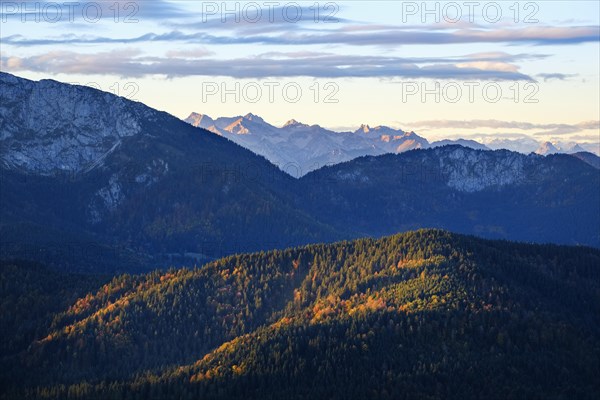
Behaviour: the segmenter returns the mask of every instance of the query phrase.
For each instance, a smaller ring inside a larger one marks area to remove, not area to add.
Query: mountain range
[[[325,166],[335,165],[361,156],[400,153],[411,150],[433,148],[448,145],[458,145],[478,150],[491,150],[507,149],[527,154],[534,152],[543,155],[562,153],[569,154],[589,151],[575,143],[554,143],[546,142],[540,143],[530,138],[512,139],[493,139],[487,145],[470,139],[447,139],[431,142],[415,133],[384,126],[371,127],[364,124],[354,131],[335,132],[317,125],[308,125],[292,119],[279,128],[270,124],[260,117],[250,113],[244,116],[212,118],[204,114],[192,113],[185,120],[188,124],[205,129],[224,137],[264,157],[292,176],[299,177]]]
[[[133,101],[87,87],[46,80],[36,82],[0,72],[0,400],[57,399],[365,399],[599,398],[600,363],[600,157],[588,152],[544,155],[486,148],[471,140],[430,142],[416,134],[381,126],[340,133],[291,121],[279,129],[255,115],[214,120],[200,115],[188,122]],[[312,161],[329,165],[302,170]],[[274,156],[289,164],[274,165]],[[264,150],[251,149],[260,142]]]
[[[600,246],[600,192],[600,174],[596,156],[587,152],[576,155],[525,155],[505,150],[476,150],[458,145],[414,149],[396,154],[361,156],[307,173],[297,180],[265,159],[218,134],[194,127],[168,114],[99,90],[47,80],[36,82],[1,73],[0,78],[0,177],[2,185],[0,196],[0,253],[4,259],[31,259],[72,271],[143,271],[168,265],[202,263],[230,254],[370,236],[377,236],[426,227],[440,228],[492,238]],[[285,129],[299,141],[342,141],[350,151],[355,143],[377,143],[380,149],[386,146],[423,146],[427,143],[413,133],[393,132],[388,128],[363,126],[359,133],[329,134],[291,122]],[[224,131],[249,132],[266,124],[260,117],[250,115],[210,124]],[[265,135],[281,135],[279,128]]]
[[[193,113],[185,120],[194,126],[203,128],[228,139],[266,158],[283,170],[294,176],[298,177],[324,166],[347,161],[363,155],[376,155],[394,152],[400,152],[418,148],[430,147],[428,141],[415,134],[380,126],[373,128],[363,125],[355,132],[334,132],[316,125],[310,126],[291,119],[281,128],[275,127],[256,115],[250,114],[238,117],[213,119],[204,115]]]

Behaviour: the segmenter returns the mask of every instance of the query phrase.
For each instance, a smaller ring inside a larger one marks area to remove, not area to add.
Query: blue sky
[[[600,7],[597,1],[406,2],[402,1],[285,2],[115,1],[98,2],[0,2],[0,70],[32,79],[47,78],[90,85],[126,96],[183,118],[193,111],[215,116],[246,114],[251,111],[278,125],[291,118],[336,129],[354,129],[362,123],[388,125],[418,132],[431,139],[446,137],[517,137],[525,134],[538,140],[599,142]]]

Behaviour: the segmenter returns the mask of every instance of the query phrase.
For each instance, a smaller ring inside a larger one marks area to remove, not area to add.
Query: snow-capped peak
[[[368,133],[372,130],[368,124],[361,124],[361,125],[357,131],[357,132]]]
[[[209,127],[213,125],[214,125],[214,120],[209,116],[204,114],[193,112],[184,120],[184,121],[196,127],[208,128]]]
[[[250,121],[264,123],[265,121],[261,117],[251,113],[249,113],[242,117],[245,119]]]
[[[307,124],[303,124],[302,122],[296,121],[295,119],[291,119],[283,125],[282,128],[307,128],[311,127]],[[319,125],[313,125],[313,127],[321,128],[320,127]]]
[[[540,145],[540,146],[536,151],[535,153],[542,155],[546,155],[558,153],[560,152],[560,150],[550,142],[545,142]]]
[[[306,127],[309,125],[300,122],[294,119],[290,119],[290,120],[286,122],[283,126],[283,128],[292,127],[297,127],[299,126]]]

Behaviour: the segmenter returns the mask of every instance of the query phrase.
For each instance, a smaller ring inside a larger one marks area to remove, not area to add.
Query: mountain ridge
[[[373,127],[364,123],[357,130],[339,132],[327,129],[315,124],[311,125],[291,119],[279,128],[258,117],[259,122],[244,127],[244,121],[253,121],[245,116],[213,118],[206,115],[193,112],[184,121],[196,127],[201,127],[219,135],[224,136],[256,153],[264,156],[285,171],[287,166],[292,166],[293,176],[300,177],[322,167],[347,161],[362,156],[398,153],[421,148],[432,148],[447,145],[457,144],[477,150],[505,149],[526,154],[533,152],[544,155],[559,153],[570,154],[585,151],[581,146],[575,143],[559,144],[541,143],[532,148],[526,149],[531,144],[525,141],[521,146],[505,141],[492,141],[491,147],[471,139],[447,139],[430,142],[413,131],[407,132],[403,130],[380,125]],[[297,140],[301,136],[312,137],[312,140]],[[235,132],[232,126],[241,126]],[[295,136],[288,135],[291,131]]]

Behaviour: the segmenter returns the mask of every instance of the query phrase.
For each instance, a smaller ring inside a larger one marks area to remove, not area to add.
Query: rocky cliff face
[[[5,167],[25,172],[46,175],[52,175],[59,171],[77,173],[93,168],[101,164],[103,159],[117,148],[123,138],[142,133],[142,121],[152,116],[148,108],[140,103],[135,103],[113,95],[81,86],[66,85],[50,80],[33,82],[0,72],[0,143],[2,147],[1,161]]]
[[[445,148],[435,148],[434,153],[438,157],[440,170],[444,175],[448,186],[461,192],[475,192],[494,187],[499,188],[509,185],[526,183],[532,178],[527,172],[528,168],[534,165],[542,157],[534,155],[526,156],[518,153],[507,151],[492,152],[488,151],[478,151],[457,146],[453,146]]]

